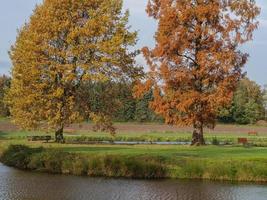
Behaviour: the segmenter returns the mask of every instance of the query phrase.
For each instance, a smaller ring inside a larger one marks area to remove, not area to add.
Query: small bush
[[[219,145],[220,144],[219,140],[215,137],[213,138],[212,139],[212,145]]]
[[[53,173],[62,173],[62,165],[64,160],[69,159],[69,154],[65,152],[63,152],[59,150],[54,150],[54,149],[52,150],[48,150],[41,153],[43,154],[39,155],[38,155],[43,163],[43,169],[40,170],[48,172]]]
[[[7,150],[5,150],[1,156],[0,161],[9,166],[12,166],[21,169],[27,169],[27,167],[30,161],[30,158],[33,153],[39,152],[43,149],[41,148],[33,149],[28,147],[24,145],[10,145]]]

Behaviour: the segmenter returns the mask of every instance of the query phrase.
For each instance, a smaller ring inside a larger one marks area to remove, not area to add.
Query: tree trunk
[[[201,123],[197,125],[194,125],[194,129],[192,137],[191,145],[202,146],[200,145],[205,145],[205,143],[203,131],[203,124]]]
[[[60,143],[64,143],[65,142],[63,134],[63,131],[64,127],[62,126],[56,130],[55,135],[55,142]]]

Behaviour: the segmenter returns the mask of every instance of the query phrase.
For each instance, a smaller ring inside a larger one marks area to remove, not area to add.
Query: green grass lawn
[[[45,143],[39,142],[29,142],[25,139],[5,139],[0,141],[0,145],[2,149],[7,147],[11,144],[22,144],[34,147],[42,146],[46,148],[60,149],[66,152],[87,154],[102,155],[135,155],[133,156],[146,155],[161,156],[172,159],[178,158],[207,159],[220,160],[225,159],[229,160],[234,159],[267,159],[267,147],[254,147],[232,146],[216,146],[210,145],[202,147],[194,147],[187,145],[90,145],[68,144]]]
[[[66,142],[71,144],[80,143],[92,142],[99,141],[125,141],[156,142],[169,142],[167,141],[176,142],[191,142],[191,133],[177,132],[168,131],[160,132],[152,131],[147,133],[137,132],[136,133],[130,132],[123,132],[117,133],[115,137],[110,136],[108,133],[94,132],[85,132],[69,133],[65,133]],[[214,145],[214,140],[220,143],[224,144],[228,144],[237,145],[238,138],[243,137],[247,138],[249,142],[255,146],[262,147],[267,147],[267,135],[253,136],[249,136],[244,133],[230,133],[226,134],[220,133],[206,133],[205,136],[207,143],[213,143]],[[0,131],[0,140],[6,140],[10,141],[15,140],[21,140],[22,143],[27,141],[27,136],[34,135],[50,135],[53,137],[53,133],[39,132],[35,131],[31,132],[23,131],[12,131],[10,132]]]
[[[59,148],[67,152],[89,154],[93,154],[116,155],[134,155],[136,156],[141,155],[145,155],[162,156],[170,159],[181,158],[186,158],[209,159],[220,160],[225,159],[229,160],[234,159],[267,159],[267,148],[255,148],[233,147],[221,147],[213,146],[201,147],[179,146],[172,146],[150,145],[134,145],[130,146],[108,145],[97,145],[85,146],[77,145],[79,146],[69,145],[64,145],[62,146],[54,146],[54,148]]]

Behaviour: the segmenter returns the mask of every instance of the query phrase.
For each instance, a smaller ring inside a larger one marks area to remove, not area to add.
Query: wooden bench
[[[47,142],[51,140],[53,138],[51,136],[47,135],[43,136],[27,136],[28,141],[46,141]]]
[[[248,136],[258,136],[258,132],[254,131],[250,131],[249,133],[248,131]]]
[[[246,138],[238,138],[238,144],[244,144],[242,145],[248,144],[248,139]]]

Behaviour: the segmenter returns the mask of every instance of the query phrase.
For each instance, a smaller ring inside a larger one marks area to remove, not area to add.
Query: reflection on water
[[[127,200],[125,199],[134,200],[209,200],[267,200],[267,185],[253,185],[247,184],[235,185],[227,183],[202,182],[198,181],[187,181],[167,180],[157,181],[135,180],[122,180],[98,178],[78,177],[41,174],[36,173],[24,172],[12,169],[4,166],[0,164],[0,200]]]

